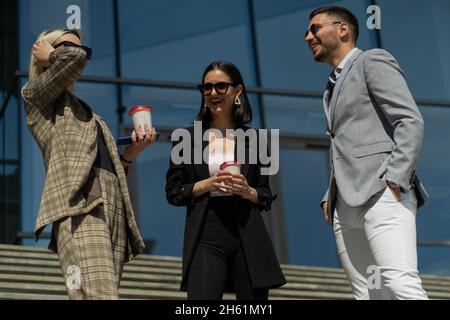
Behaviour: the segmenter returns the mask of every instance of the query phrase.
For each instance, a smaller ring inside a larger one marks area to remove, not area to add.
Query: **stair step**
[[[66,295],[58,295],[46,294],[39,293],[17,292],[1,292],[0,290],[0,300],[68,300],[68,296]]]
[[[43,248],[0,244],[0,299],[46,299],[50,300],[59,299],[68,299],[57,255],[47,249]],[[125,265],[119,292],[122,299],[186,299],[186,293],[179,290],[181,279],[181,258],[176,257],[149,255],[140,255]],[[270,290],[269,299],[353,299],[347,277],[342,269],[291,265],[282,264],[282,269],[289,283],[280,288]],[[450,299],[450,276],[421,275],[424,287],[431,299]],[[235,300],[235,294],[225,293],[224,300]]]

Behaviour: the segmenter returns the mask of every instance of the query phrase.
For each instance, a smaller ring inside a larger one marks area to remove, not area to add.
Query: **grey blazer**
[[[386,181],[391,181],[401,186],[403,190],[415,189],[418,200],[418,207],[422,206],[429,196],[415,173],[423,141],[424,129],[424,122],[405,80],[403,73],[394,57],[383,49],[373,49],[363,52],[358,49],[346,64],[337,80],[331,100],[328,102],[329,92],[325,90],[323,102],[328,127],[327,132],[330,137],[330,176],[328,189],[322,201],[328,201],[328,215],[333,218],[336,201],[337,189],[345,202],[352,207],[362,206],[374,195],[387,187]]]

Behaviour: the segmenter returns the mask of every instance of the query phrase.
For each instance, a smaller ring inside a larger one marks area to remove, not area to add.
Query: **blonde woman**
[[[70,299],[119,299],[118,290],[124,263],[143,251],[144,245],[136,223],[127,187],[126,174],[128,167],[139,153],[155,139],[154,128],[151,133],[148,127],[138,129],[139,141],[133,131],[133,143],[125,149],[123,154],[119,156],[114,139],[104,121],[94,113],[91,107],[73,94],[74,84],[81,74],[92,52],[89,48],[82,46],[80,33],[76,30],[58,29],[51,31],[43,32],[33,46],[30,62],[29,80],[22,89],[22,94],[25,104],[26,124],[42,152],[46,173],[46,178],[35,229],[36,239],[47,224],[53,224],[50,249],[57,252]],[[142,134],[146,131],[145,140]]]

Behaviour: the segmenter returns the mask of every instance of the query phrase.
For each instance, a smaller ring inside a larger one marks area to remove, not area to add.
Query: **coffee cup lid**
[[[152,112],[152,108],[150,106],[146,105],[139,105],[141,106],[137,106],[130,109],[128,113],[130,117],[131,116],[133,116],[131,115],[138,111],[142,111],[143,110]]]
[[[226,166],[233,165],[241,165],[241,163],[237,161],[226,161],[228,162],[223,162],[220,166],[220,170],[223,170]]]

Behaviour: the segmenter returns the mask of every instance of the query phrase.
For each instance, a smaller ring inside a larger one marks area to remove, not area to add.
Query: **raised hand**
[[[32,48],[32,53],[37,60],[37,64],[40,66],[44,67],[48,67],[51,65],[49,61],[50,54],[55,50],[54,48],[47,40],[43,39],[35,43]]]

